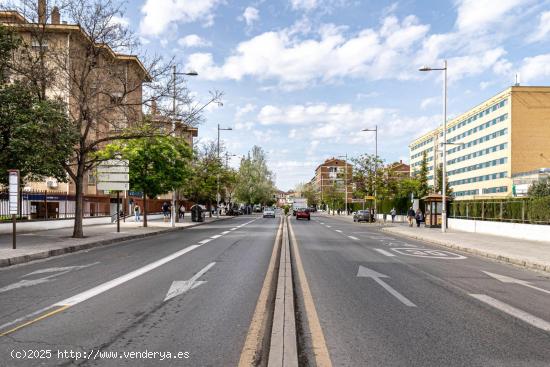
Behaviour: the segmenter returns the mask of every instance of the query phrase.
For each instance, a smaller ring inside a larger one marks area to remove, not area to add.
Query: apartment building
[[[314,177],[311,182],[318,195],[320,202],[323,203],[325,194],[329,188],[336,186],[337,190],[345,194],[346,190],[346,176],[347,178],[347,200],[350,204],[353,196],[352,176],[353,178],[353,166],[345,161],[334,158],[330,158],[316,168]]]
[[[26,17],[17,11],[0,11],[0,24],[14,30],[31,51],[28,55],[35,56],[32,61],[24,60],[32,67],[32,62],[39,63],[38,55],[44,55],[44,63],[48,72],[48,85],[46,91],[47,97],[58,99],[66,103],[70,114],[75,115],[78,102],[79,86],[75,80],[80,71],[87,66],[86,51],[92,48],[98,50],[98,56],[94,61],[97,65],[91,73],[92,77],[86,81],[87,92],[97,97],[93,104],[95,123],[88,135],[90,139],[97,139],[121,131],[135,122],[142,119],[142,84],[151,80],[147,71],[137,56],[117,53],[107,44],[94,43],[86,32],[78,25],[62,21],[59,9],[55,6],[49,10],[45,0],[37,0],[36,15]],[[28,188],[35,190],[57,190],[69,193],[75,193],[75,184],[58,183],[55,179],[47,178],[43,181],[29,183]],[[87,195],[102,194],[97,190],[94,172],[90,172],[85,179],[83,192]],[[18,52],[14,58],[20,63],[22,58]],[[14,79],[22,77],[13,74]]]
[[[510,87],[451,120],[447,124],[447,174],[449,184],[452,188],[455,199],[470,199],[476,197],[511,196],[513,189],[513,174],[535,170],[549,165],[550,159],[550,87],[522,86],[517,85]],[[410,153],[411,176],[419,171],[424,153],[427,157],[429,185],[434,185],[437,167],[442,164],[443,134],[443,126],[439,127],[412,141],[409,146]]]

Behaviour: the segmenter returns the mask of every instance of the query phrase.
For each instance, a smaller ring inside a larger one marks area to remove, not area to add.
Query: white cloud
[[[235,114],[235,120],[239,120],[244,116],[249,113],[254,111],[256,108],[256,106],[250,103],[247,103],[245,106],[241,107],[237,107],[237,110]]]
[[[199,1],[193,0],[146,0],[141,10],[143,16],[140,23],[140,33],[143,35],[158,35],[165,31],[169,24],[174,22],[187,23],[202,21],[207,25],[213,24],[214,15],[213,12],[215,8],[222,0],[203,0]]]
[[[496,23],[506,23],[505,15],[506,15],[515,8],[528,2],[531,0],[457,0],[456,5],[458,14],[456,22],[456,27],[461,31],[473,32],[490,28],[490,26]]]
[[[315,9],[319,4],[319,0],[290,0],[292,8],[295,10],[305,10],[307,11]]]
[[[189,48],[194,47],[206,47],[211,46],[211,43],[205,40],[199,36],[195,34],[190,34],[178,40],[178,44],[183,47]]]
[[[529,36],[528,39],[529,42],[537,42],[542,41],[546,39],[550,36],[550,11],[546,11],[541,14],[539,19],[539,23],[537,28],[534,33]]]
[[[520,71],[521,79],[523,83],[531,82],[536,81],[541,81],[546,78],[550,76],[550,53],[546,54],[539,55],[532,57],[528,57],[524,59]]]
[[[240,43],[232,55],[226,58],[221,66],[216,66],[211,53],[191,54],[187,66],[197,70],[210,79],[230,79],[239,80],[246,76],[256,77],[261,80],[277,79],[282,86],[303,87],[312,82],[333,80],[346,77],[363,77],[374,80],[390,78],[407,79],[411,77],[410,59],[415,43],[421,41],[429,30],[429,26],[418,23],[416,17],[410,16],[399,22],[396,17],[390,16],[384,20],[380,30],[366,29],[351,35],[347,35],[345,27],[340,27],[330,24],[321,25],[312,38],[302,40],[292,27],[276,32],[266,32]]]
[[[422,100],[420,106],[422,110],[424,110],[428,108],[429,106],[440,103],[442,98],[440,97],[430,97]]]
[[[253,7],[248,6],[245,10],[242,16],[242,20],[243,18],[247,25],[247,26],[251,26],[254,22],[259,20],[259,10]]]
[[[130,21],[129,18],[125,17],[121,17],[119,16],[113,15],[110,20],[111,25],[112,24],[116,24],[120,25],[124,27],[128,27],[130,25]]]

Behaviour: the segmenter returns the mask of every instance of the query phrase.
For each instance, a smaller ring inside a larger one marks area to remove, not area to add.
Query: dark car
[[[296,212],[296,219],[305,219],[310,220],[310,213],[308,209],[298,209]]]
[[[360,210],[356,212],[355,212],[353,216],[353,221],[355,222],[359,222],[363,221],[366,222],[370,222],[372,221],[372,217],[370,211],[371,210]]]

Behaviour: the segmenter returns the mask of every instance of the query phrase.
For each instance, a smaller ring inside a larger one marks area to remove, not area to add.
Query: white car
[[[265,218],[270,217],[275,218],[275,212],[273,208],[265,208],[263,212],[263,218]]]

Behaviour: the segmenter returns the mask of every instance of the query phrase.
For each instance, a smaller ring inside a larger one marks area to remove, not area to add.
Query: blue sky
[[[214,106],[206,112],[206,122],[198,127],[201,142],[216,138],[216,123],[233,127],[233,131],[223,132],[222,137],[231,153],[243,156],[255,143],[266,150],[279,189],[288,190],[312,177],[316,166],[327,158],[345,154],[352,156],[374,152],[374,134],[359,131],[364,128],[379,127],[379,155],[387,162],[408,159],[408,142],[442,122],[442,78],[439,72],[423,73],[417,71],[421,65],[440,66],[446,58],[449,66],[449,116],[455,116],[513,84],[517,72],[523,85],[550,85],[550,0],[462,0],[414,1],[292,0],[270,1],[190,0],[131,0],[123,19],[140,36],[143,48],[149,53],[176,58],[181,71],[195,69],[200,75],[188,81],[188,87],[201,99],[206,99],[209,90],[218,89],[224,92],[223,107]],[[231,164],[238,167],[238,158],[233,158]]]

